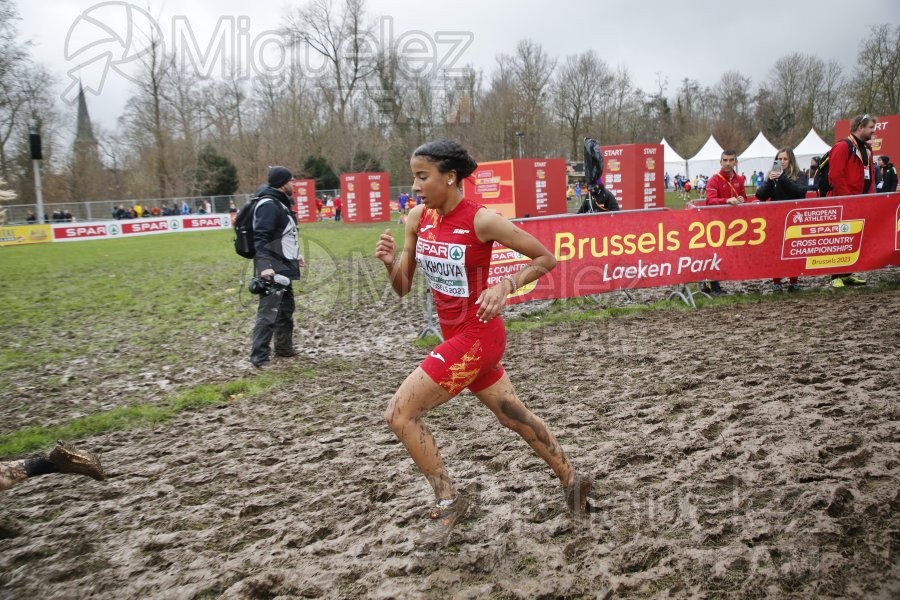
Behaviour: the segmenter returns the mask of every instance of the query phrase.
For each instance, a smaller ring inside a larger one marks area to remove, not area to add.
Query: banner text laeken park
[[[508,300],[512,303],[535,299],[567,298],[625,289],[680,285],[706,279],[739,280],[794,276],[814,276],[857,271],[867,271],[900,264],[900,193],[787,202],[751,203],[743,205],[681,210],[622,211],[614,213],[544,217],[520,220],[516,223],[546,245],[558,259],[557,267],[550,274],[519,290]],[[163,217],[104,222],[0,227],[0,246],[47,242],[70,242],[231,228],[230,214]],[[491,284],[528,266],[529,258],[495,244],[489,280]]]
[[[550,274],[515,292],[509,303],[537,299],[567,298],[625,289],[680,285],[707,279],[742,280],[795,276],[815,276],[858,271],[867,271],[900,264],[900,193],[851,197],[774,202],[680,210],[625,211],[610,213],[530,219],[516,222],[554,253],[559,263]],[[489,279],[491,284],[524,268],[531,260],[496,244]]]

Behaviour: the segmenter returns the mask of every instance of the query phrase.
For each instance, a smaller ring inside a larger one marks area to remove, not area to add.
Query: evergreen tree
[[[205,196],[222,196],[234,194],[238,187],[238,179],[236,167],[228,158],[218,153],[212,146],[207,144],[201,150],[198,156],[197,184],[199,193]]]
[[[306,177],[314,179],[316,183],[316,189],[321,190],[336,189],[340,187],[339,177],[335,173],[326,159],[321,156],[311,156],[304,161],[303,170]]]

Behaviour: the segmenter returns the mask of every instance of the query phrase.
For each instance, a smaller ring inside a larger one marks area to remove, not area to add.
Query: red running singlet
[[[500,362],[505,349],[505,326],[499,316],[484,324],[478,319],[476,302],[487,285],[493,242],[481,242],[475,234],[474,221],[475,213],[484,207],[464,197],[456,208],[442,216],[433,209],[424,209],[418,226],[415,258],[430,287],[445,341],[433,350],[420,366],[438,384],[454,396],[467,387],[475,394],[495,384],[505,372]]]

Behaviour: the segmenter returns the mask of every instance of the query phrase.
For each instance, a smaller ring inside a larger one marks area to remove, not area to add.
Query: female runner
[[[518,433],[559,477],[569,509],[577,514],[585,513],[592,484],[591,477],[578,477],[552,432],[520,401],[500,361],[505,349],[505,329],[500,315],[510,293],[548,273],[556,264],[556,259],[541,243],[503,217],[462,196],[461,180],[471,175],[478,165],[461,145],[451,140],[437,140],[418,147],[409,161],[414,179],[412,192],[422,197],[424,203],[411,209],[405,226],[403,249],[398,254],[396,242],[388,230],[380,236],[374,255],[385,264],[392,287],[400,297],[409,292],[417,265],[424,273],[432,292],[444,339],[403,382],[387,406],[386,419],[434,490],[437,502],[430,516],[436,521],[428,537],[432,541],[446,540],[452,526],[465,515],[469,502],[454,489],[433,436],[423,421],[423,416],[467,388],[496,415],[500,423]],[[492,247],[495,241],[532,259],[526,268],[492,286],[487,286]]]

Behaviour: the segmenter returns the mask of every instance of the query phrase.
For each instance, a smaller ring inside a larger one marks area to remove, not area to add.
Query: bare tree
[[[165,93],[169,71],[174,62],[164,55],[163,41],[158,31],[154,30],[144,33],[147,37],[147,52],[140,57],[140,70],[136,81],[137,91],[127,102],[124,114],[120,119],[131,131],[130,140],[140,158],[135,157],[139,161],[150,160],[154,166],[152,178],[155,182],[154,189],[150,192],[160,197],[167,197],[171,191],[168,152],[173,133],[173,117],[168,110]],[[146,172],[141,170],[138,187],[142,192],[150,182]]]
[[[18,15],[13,4],[8,0],[0,0],[0,176],[8,182],[24,201],[33,198],[33,187],[29,176],[30,158],[27,153],[27,144],[29,129],[32,123],[36,123],[43,138],[46,162],[52,155],[51,149],[56,135],[55,126],[58,116],[54,107],[52,92],[53,78],[44,66],[35,62],[30,55],[28,43],[19,41],[17,27]]]
[[[524,152],[530,155],[543,156],[548,149],[550,136],[548,131],[551,120],[549,114],[549,107],[551,103],[551,88],[552,76],[556,61],[548,56],[540,44],[528,39],[519,42],[513,55],[501,54],[498,58],[498,64],[505,72],[513,92],[513,124],[516,130],[524,134]]]
[[[854,112],[870,112],[876,114],[894,114],[900,111],[900,25],[894,26],[883,24],[872,28],[870,37],[863,41],[858,57],[856,71],[852,86],[853,96]]]
[[[477,155],[499,159],[507,159],[517,155],[516,150],[517,141],[515,135],[520,123],[515,110],[517,94],[510,72],[503,61],[498,61],[498,67],[492,76],[487,88],[478,103],[478,112],[479,126],[475,145]]]
[[[709,136],[715,118],[714,114],[717,101],[712,90],[704,87],[696,80],[685,78],[676,93],[673,111],[673,131],[668,140],[681,155],[687,157],[693,156],[702,146]]]
[[[723,147],[740,150],[747,145],[757,132],[753,120],[754,109],[753,98],[751,91],[752,80],[737,71],[732,70],[724,73],[718,83],[714,86],[713,91],[717,102],[716,109],[716,121],[713,125],[712,133]]]
[[[634,86],[627,68],[619,66],[613,74],[608,91],[600,95],[598,107],[599,116],[595,119],[597,135],[611,143],[623,143],[630,141],[628,133],[630,120],[629,112],[635,109],[633,103],[642,97],[642,93]]]
[[[816,80],[816,89],[813,107],[812,125],[822,134],[833,132],[835,121],[842,115],[847,112],[850,99],[847,79],[844,73],[843,68],[837,61],[832,60],[824,66]]]
[[[295,44],[303,45],[321,58],[325,63],[320,74],[316,74],[319,89],[334,116],[341,125],[348,124],[348,112],[357,93],[374,70],[374,64],[378,51],[374,44],[371,26],[365,24],[365,0],[344,0],[341,12],[336,11],[332,0],[313,0],[306,6],[295,10],[288,15],[284,34]]]
[[[576,159],[580,156],[583,137],[589,132],[601,95],[612,87],[614,76],[607,65],[592,49],[579,55],[569,56],[557,74],[553,89],[554,107],[571,144],[571,158]]]

